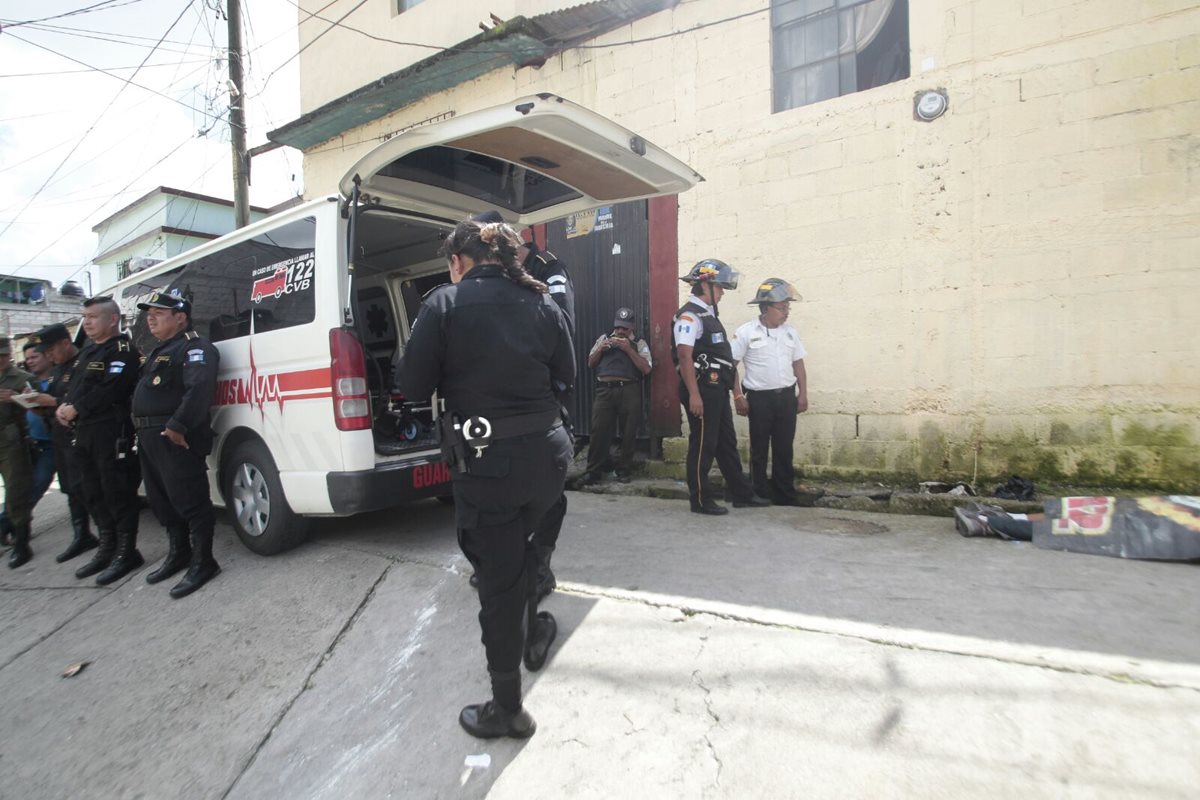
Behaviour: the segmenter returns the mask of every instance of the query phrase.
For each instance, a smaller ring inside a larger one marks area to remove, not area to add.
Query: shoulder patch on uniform
[[[565,285],[557,284],[553,284],[548,286],[548,292],[551,294],[566,294],[566,289]]]
[[[198,338],[199,334],[194,330],[190,330],[185,332],[184,336],[186,340],[192,340]]]
[[[550,285],[559,284],[567,284],[567,278],[564,274],[558,273],[548,277],[545,282]]]
[[[109,364],[108,372],[111,374],[120,374],[126,365],[124,361],[114,361]]]
[[[685,321],[693,323],[697,322],[696,318],[689,313],[684,313],[679,316],[679,321]]]
[[[203,349],[198,348],[196,349],[187,350],[187,361],[190,363],[205,363],[205,354]]]

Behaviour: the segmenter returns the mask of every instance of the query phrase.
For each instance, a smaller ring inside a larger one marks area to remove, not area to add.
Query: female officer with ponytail
[[[459,545],[478,575],[479,617],[494,697],[490,702],[464,707],[459,722],[472,735],[483,738],[532,736],[536,725],[521,703],[521,661],[532,671],[542,667],[557,628],[548,612],[530,613],[536,560],[529,538],[539,521],[560,496],[573,449],[561,421],[552,383],[573,384],[575,375],[573,347],[566,319],[547,293],[546,285],[532,278],[515,259],[522,241],[507,224],[467,220],[459,224],[443,244],[442,254],[448,259],[451,283],[434,290],[424,300],[396,373],[396,387],[408,397],[428,397],[436,390],[444,403],[440,427],[443,451],[451,465]]]

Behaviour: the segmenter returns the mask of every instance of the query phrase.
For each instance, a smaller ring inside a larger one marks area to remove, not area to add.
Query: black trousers
[[[523,655],[527,606],[531,598],[535,574],[536,556],[531,538],[551,507],[561,499],[566,473],[573,456],[569,435],[560,425],[547,432],[494,441],[471,466],[471,475],[455,475],[453,484],[459,545],[478,576],[479,620],[489,670],[504,673],[519,670]]]
[[[753,494],[753,487],[742,470],[730,404],[730,390],[724,387],[708,388],[702,385],[699,389],[704,413],[702,418],[694,416],[688,408],[688,395],[686,387],[681,382],[679,395],[689,423],[689,439],[687,459],[687,480],[692,506],[711,504],[717,500],[711,489],[708,474],[715,458],[726,484],[727,493],[736,501],[749,499]]]
[[[138,458],[131,453],[133,432],[131,422],[113,419],[76,426],[75,443],[69,458],[82,492],[84,504],[100,530],[137,533],[139,511],[136,491],[141,478]]]
[[[211,446],[188,437],[189,448],[185,449],[173,444],[162,435],[163,426],[140,428],[138,435],[142,474],[149,503],[158,521],[169,530],[187,531],[194,537],[212,537],[215,524],[215,515],[211,501],[207,471],[206,455]]]
[[[794,484],[793,446],[796,427],[797,405],[794,387],[773,391],[745,390],[749,407],[749,421],[751,477],[756,493],[777,503],[793,503],[797,496]],[[767,473],[768,454],[770,456],[771,470],[769,480]]]
[[[614,433],[619,427],[621,438],[620,456],[615,466],[617,470],[630,471],[634,459],[637,429],[640,423],[642,406],[642,390],[640,381],[633,381],[620,385],[598,382],[593,404],[587,470],[598,475],[609,456],[609,450]]]
[[[70,515],[73,523],[86,520],[88,513],[83,497],[83,491],[80,476],[80,460],[71,441],[73,436],[70,430],[51,420],[50,422],[56,469],[60,491],[67,495]]]

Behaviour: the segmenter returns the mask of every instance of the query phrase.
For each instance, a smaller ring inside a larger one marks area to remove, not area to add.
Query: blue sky
[[[97,251],[91,226],[159,185],[231,198],[231,153],[229,145],[225,3],[219,0],[0,0],[0,217],[0,273],[47,278],[57,285],[71,276],[86,286],[85,267]],[[289,0],[243,0],[243,46],[247,51],[248,147],[266,143],[266,132],[299,115],[297,59],[288,60],[296,51],[297,7]],[[302,157],[298,151],[283,149],[256,158],[252,168],[251,203],[268,207],[302,191]],[[23,26],[12,23],[62,14],[101,3],[100,9]]]

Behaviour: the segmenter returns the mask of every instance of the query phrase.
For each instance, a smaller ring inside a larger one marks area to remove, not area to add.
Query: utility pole
[[[245,126],[242,51],[240,18],[241,14],[240,0],[228,0],[227,7],[228,37],[228,56],[230,79],[229,95],[230,101],[230,117],[234,194],[235,224],[237,228],[246,226],[249,222],[248,184],[249,180],[249,156],[246,150],[246,130]]]

